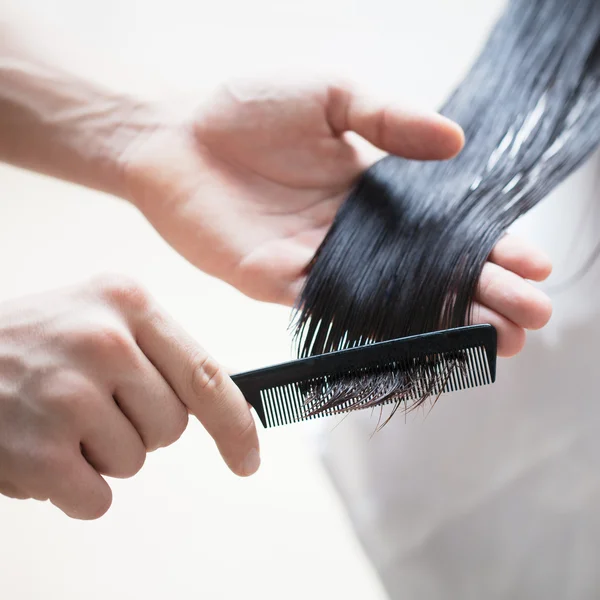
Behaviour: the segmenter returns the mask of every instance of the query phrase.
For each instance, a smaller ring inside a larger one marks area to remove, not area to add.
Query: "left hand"
[[[462,148],[463,136],[460,127],[435,113],[418,114],[372,101],[343,84],[317,83],[282,85],[243,83],[225,85],[189,116],[185,114],[175,126],[161,127],[132,145],[126,157],[125,172],[130,199],[173,247],[198,268],[229,283],[247,295],[263,301],[292,304],[299,293],[303,270],[325,235],[336,212],[356,178],[374,160],[343,134],[351,130],[385,151],[416,159],[443,159],[455,155]]]
[[[224,86],[198,108],[175,118],[158,119],[159,125],[147,132],[141,132],[122,156],[126,194],[167,241],[188,260],[203,271],[224,280],[254,299],[292,305],[302,287],[305,269],[322,240],[337,211],[359,175],[380,155],[373,149],[417,160],[449,159],[460,151],[464,142],[462,130],[455,123],[435,113],[411,111],[370,98],[344,83],[315,81],[303,84],[281,85],[246,82]],[[523,279],[543,280],[550,272],[550,263],[543,253],[509,237],[497,246],[482,277],[478,321],[494,323],[499,332],[499,353],[506,356],[516,354],[524,345],[525,329],[542,327],[551,315],[550,301]],[[349,131],[363,139],[351,139]]]

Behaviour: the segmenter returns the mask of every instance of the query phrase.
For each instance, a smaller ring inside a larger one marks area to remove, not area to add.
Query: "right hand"
[[[233,472],[241,476],[253,474],[259,466],[259,446],[254,421],[244,397],[222,368],[136,284],[120,278],[104,278],[87,286],[42,294],[0,306],[0,493],[10,497],[49,500],[72,518],[93,519],[102,516],[111,505],[112,492],[102,475],[120,478],[131,477],[141,469],[147,452],[174,443],[186,428],[189,412],[196,416],[214,439],[223,458]]]

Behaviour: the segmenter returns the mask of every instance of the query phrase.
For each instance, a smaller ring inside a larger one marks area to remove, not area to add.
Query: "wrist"
[[[137,103],[127,109],[130,117],[122,122],[123,130],[116,134],[118,151],[119,196],[132,204],[149,218],[157,211],[168,210],[178,198],[173,189],[189,179],[189,173],[201,173],[201,167],[198,161],[196,140],[193,132],[194,112],[191,99],[181,97],[168,99],[165,103],[153,102]]]
[[[122,157],[134,142],[158,126],[158,116],[150,104],[125,95],[115,94],[92,82],[45,63],[21,47],[9,36],[0,36],[0,161],[120,196],[125,195],[122,172]]]
[[[159,109],[153,104],[130,96],[104,96],[94,107],[75,133],[75,143],[82,158],[88,165],[88,181],[79,182],[84,185],[104,191],[128,201],[132,200],[129,190],[127,170],[129,158],[138,148],[158,130],[164,126],[164,120]]]

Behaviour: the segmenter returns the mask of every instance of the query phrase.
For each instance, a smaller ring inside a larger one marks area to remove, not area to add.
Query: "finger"
[[[23,491],[18,487],[7,481],[0,481],[0,494],[10,498],[17,499],[26,499],[30,497],[28,494]]]
[[[155,304],[149,294],[135,282],[119,277],[102,277],[91,286],[92,294],[99,294],[102,300],[109,303],[119,317],[105,326],[105,330],[92,339],[94,350],[94,364],[102,364],[113,387],[110,391],[123,413],[133,425],[148,451],[171,444],[181,436],[187,424],[188,411],[168,384],[140,347],[131,329],[135,323],[143,320]]]
[[[523,348],[525,341],[525,332],[524,328],[517,325],[505,317],[486,307],[478,303],[474,303],[473,316],[474,324],[492,324],[496,328],[498,335],[498,355],[504,357],[510,357],[519,353]],[[305,280],[298,280],[290,289],[290,297],[297,297]]]
[[[357,91],[350,84],[330,85],[328,101],[328,121],[334,132],[339,135],[347,131],[355,132],[377,147],[387,152],[408,158],[423,160],[435,160],[451,158],[460,152],[464,144],[464,134],[460,126],[449,119],[434,112],[424,112],[405,108],[384,102]]]
[[[519,353],[522,349],[524,345],[526,337],[526,333],[524,328],[517,325],[505,317],[476,302],[474,304],[472,316],[474,324],[491,324],[496,328],[498,336],[498,355],[504,357],[510,357]],[[297,297],[304,283],[304,280],[298,280],[290,289],[290,297]]]
[[[130,366],[118,375],[114,394],[121,410],[134,427],[145,447],[144,454],[146,450],[151,451],[170,445],[179,439],[188,424],[188,413],[187,409],[164,378],[140,349],[134,358],[135,364]]]
[[[108,484],[80,454],[74,452],[64,458],[47,480],[47,494],[50,501],[67,515],[72,518],[83,520],[91,520],[99,518],[107,512],[112,502],[112,493]]]
[[[87,400],[85,414],[79,415],[81,431],[81,450],[84,457],[94,468],[97,472],[111,477],[126,478],[133,476],[141,469],[145,461],[146,449],[142,440],[136,429],[123,413],[113,398],[109,395],[103,396],[99,391],[97,397]]]
[[[476,302],[473,307],[472,318],[473,324],[490,324],[494,326],[497,332],[497,352],[499,357],[511,357],[516,355],[523,349],[526,339],[526,332],[524,328],[520,327],[503,316]]]
[[[215,441],[222,456],[232,471],[241,476],[252,475],[260,465],[258,438],[253,418],[245,398],[221,366],[164,312],[157,308],[145,319],[137,324],[137,340],[145,354],[156,367],[191,413],[197,417]]]
[[[541,250],[529,242],[513,235],[506,235],[498,242],[490,255],[489,260],[494,263],[524,278],[539,282],[545,280],[551,274],[552,268],[552,264],[548,256]]]
[[[545,294],[517,275],[495,264],[489,262],[484,265],[479,281],[476,297],[478,302],[510,320],[519,326],[528,329],[539,329],[545,326],[551,317],[552,311],[551,301]]]

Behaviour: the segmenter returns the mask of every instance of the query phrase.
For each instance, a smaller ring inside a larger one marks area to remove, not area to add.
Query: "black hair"
[[[387,156],[366,171],[339,210],[329,232],[316,253],[298,303],[295,328],[298,355],[304,357],[367,343],[469,324],[478,279],[491,250],[511,224],[545,197],[552,189],[583,163],[600,143],[600,0],[512,0],[492,31],[477,60],[440,112],[462,125],[467,142],[462,152],[451,161],[426,163]],[[348,390],[357,383],[348,381]]]

